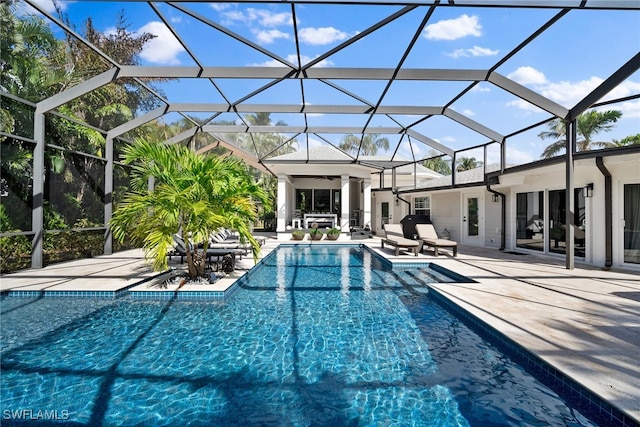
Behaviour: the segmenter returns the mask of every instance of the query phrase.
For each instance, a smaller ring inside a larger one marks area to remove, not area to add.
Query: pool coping
[[[516,341],[465,309],[433,287],[429,286],[430,290],[429,294],[437,303],[460,319],[472,330],[495,345],[503,352],[528,372],[560,395],[571,400],[576,409],[585,411],[597,418],[593,421],[607,425],[627,427],[635,427],[639,425],[636,420],[603,397],[542,358],[534,352],[521,345]]]

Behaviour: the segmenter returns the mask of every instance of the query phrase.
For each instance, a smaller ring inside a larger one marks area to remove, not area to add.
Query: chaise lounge
[[[439,238],[437,233],[433,224],[416,224],[416,231],[419,237],[423,241],[423,246],[432,247],[434,250],[434,255],[437,257],[439,254],[439,248],[452,248],[454,257],[458,256],[457,255],[457,242],[455,241],[444,239]]]
[[[384,248],[385,244],[395,247],[395,255],[398,256],[401,249],[413,252],[416,257],[422,248],[422,242],[418,240],[414,240],[405,238],[401,224],[384,224],[383,226],[385,233],[385,238],[381,240],[381,248]]]

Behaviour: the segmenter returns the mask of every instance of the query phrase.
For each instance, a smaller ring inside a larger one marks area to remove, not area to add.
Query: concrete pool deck
[[[442,295],[488,324],[596,394],[640,424],[640,289],[640,274],[626,271],[605,271],[579,265],[573,270],[564,269],[564,259],[529,254],[519,255],[491,249],[460,245],[456,259],[445,249],[437,259],[430,254],[393,256],[393,248],[381,249],[379,238],[336,243],[364,243],[393,262],[431,262],[472,279],[475,283],[445,283],[431,285]],[[100,291],[113,292],[124,289],[156,292],[162,290],[150,285],[156,276],[144,262],[142,251],[133,250],[106,256],[51,265],[42,269],[22,271],[0,277],[0,290],[5,294],[18,291]],[[224,291],[255,264],[250,255],[237,262],[235,272],[211,285],[185,285],[180,291],[201,290]],[[263,247],[263,257],[280,244],[295,242],[269,238]],[[179,264],[179,258],[174,258],[172,265]],[[301,241],[307,245],[316,243]]]

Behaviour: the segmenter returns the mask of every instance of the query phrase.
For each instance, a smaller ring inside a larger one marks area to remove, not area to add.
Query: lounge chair
[[[401,249],[407,250],[413,252],[416,257],[422,248],[422,242],[419,240],[408,239],[404,237],[402,226],[401,224],[384,224],[383,226],[385,234],[385,238],[381,240],[381,246],[383,249],[385,244],[395,247],[395,255],[398,256]]]
[[[243,244],[240,240],[236,233],[232,231],[225,228],[220,228],[215,233],[210,236],[210,242],[217,244],[232,244],[234,243],[242,245]],[[266,238],[262,236],[252,236],[259,244],[261,247],[266,243]]]
[[[223,259],[225,255],[229,255],[233,257],[235,264],[235,257],[238,256],[242,257],[246,253],[244,249],[236,247],[209,247],[206,252],[206,258],[210,264],[214,264],[214,259],[219,262]],[[182,236],[174,233],[173,238],[175,243],[174,250],[168,254],[169,257],[176,256],[180,256],[181,262],[182,264],[186,255],[186,244]],[[202,250],[194,249],[193,244],[189,242],[191,252],[202,252]]]
[[[433,224],[416,224],[416,231],[419,237],[423,241],[423,246],[432,247],[434,250],[434,255],[437,257],[439,254],[439,248],[452,248],[454,257],[458,256],[457,255],[457,242],[452,240],[443,239],[439,238],[437,233]]]

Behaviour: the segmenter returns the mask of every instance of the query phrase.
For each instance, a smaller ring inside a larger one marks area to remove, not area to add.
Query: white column
[[[339,226],[342,232],[348,232],[350,224],[350,203],[349,205],[350,197],[350,182],[349,175],[341,175],[341,219]]]
[[[45,118],[44,113],[37,110],[34,115],[34,139],[36,143],[33,154],[33,178],[32,189],[33,193],[32,218],[32,232],[34,233],[32,243],[31,267],[35,269],[43,267],[43,249],[44,227],[44,212],[43,208],[44,198],[44,178],[45,140]]]
[[[374,230],[371,217],[372,213],[371,202],[372,204],[371,195],[371,178],[364,178],[363,183],[364,187],[363,200],[364,204],[363,208],[363,226],[365,227],[368,225],[371,230]]]
[[[109,223],[112,217],[113,209],[113,179],[114,157],[113,138],[107,134],[105,148],[105,156],[107,160],[105,167],[105,180],[104,184],[105,188],[104,215],[104,225],[106,229],[104,241],[104,246],[103,251],[104,255],[112,255],[113,251],[113,238]]]
[[[286,175],[278,175],[277,194],[277,225],[276,232],[286,232],[286,222],[287,204],[286,206],[287,198]]]

